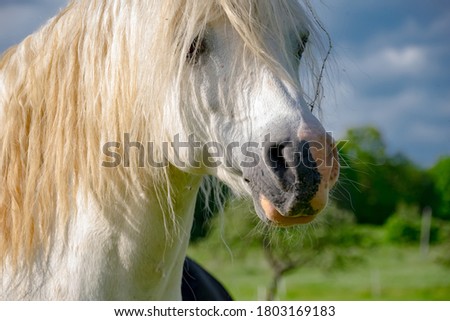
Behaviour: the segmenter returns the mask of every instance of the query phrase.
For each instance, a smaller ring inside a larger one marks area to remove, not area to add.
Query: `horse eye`
[[[194,64],[198,63],[199,57],[206,52],[206,43],[204,39],[201,39],[197,36],[193,41],[190,46],[189,50],[186,56],[186,58],[189,62]]]
[[[301,36],[296,55],[299,61],[301,59],[305,49],[307,43],[309,38],[309,31]]]

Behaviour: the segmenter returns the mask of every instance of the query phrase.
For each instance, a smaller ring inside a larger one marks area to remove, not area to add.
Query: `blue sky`
[[[450,2],[445,0],[420,1],[416,0],[366,0],[362,1],[338,0],[325,0],[316,5],[320,16],[334,40],[336,65],[331,80],[334,91],[328,93],[324,107],[324,115],[327,128],[332,129],[337,137],[341,137],[347,128],[366,125],[374,125],[382,131],[390,152],[402,152],[419,165],[426,167],[430,166],[442,155],[450,155]]]
[[[423,168],[430,166],[442,155],[450,155],[450,1],[442,0],[312,0],[314,6],[333,39],[335,64],[330,80],[323,106],[324,122],[327,129],[333,131],[335,138],[343,137],[347,128],[368,125],[374,125],[382,131],[390,152],[402,152]],[[19,42],[65,5],[67,0],[0,0],[0,52]]]

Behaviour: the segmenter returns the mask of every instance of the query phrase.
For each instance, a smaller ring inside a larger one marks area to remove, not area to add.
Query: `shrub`
[[[388,220],[385,224],[385,229],[387,240],[394,243],[408,244],[420,242],[422,219],[417,206],[409,206],[403,204],[399,205],[397,211]],[[439,239],[439,227],[437,222],[432,222],[430,229],[430,243],[436,243]]]

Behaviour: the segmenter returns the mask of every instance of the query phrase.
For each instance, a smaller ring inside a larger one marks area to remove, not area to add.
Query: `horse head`
[[[183,136],[189,141],[191,148],[182,155],[179,151],[173,154],[183,159],[182,164],[186,164],[185,170],[215,175],[236,190],[251,196],[258,216],[264,221],[280,226],[308,223],[326,206],[329,192],[337,180],[339,172],[337,152],[333,139],[314,115],[302,82],[299,70],[308,68],[307,53],[311,53],[315,34],[312,24],[308,24],[306,19],[280,24],[280,16],[272,17],[267,16],[267,20],[253,22],[253,30],[241,19],[234,19],[231,11],[227,19],[223,17],[207,23],[201,31],[191,35],[190,42],[184,45],[186,56],[186,76],[188,80],[184,85],[180,116],[185,116]],[[195,138],[187,139],[188,133],[195,133]]]

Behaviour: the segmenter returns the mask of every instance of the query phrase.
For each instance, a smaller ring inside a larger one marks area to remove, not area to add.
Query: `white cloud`
[[[408,46],[400,49],[394,48],[388,48],[384,49],[381,53],[380,60],[385,64],[387,68],[392,68],[402,73],[417,72],[422,70],[426,63],[426,53],[424,49],[420,47],[416,46]]]
[[[359,80],[370,79],[374,79],[392,81],[405,81],[410,82],[414,80],[421,81],[425,79],[430,79],[443,72],[442,67],[442,61],[445,55],[450,52],[450,46],[443,45],[440,43],[432,44],[408,43],[399,46],[397,41],[392,42],[378,45],[375,49],[364,49],[359,51],[355,50],[346,56],[346,70]]]

